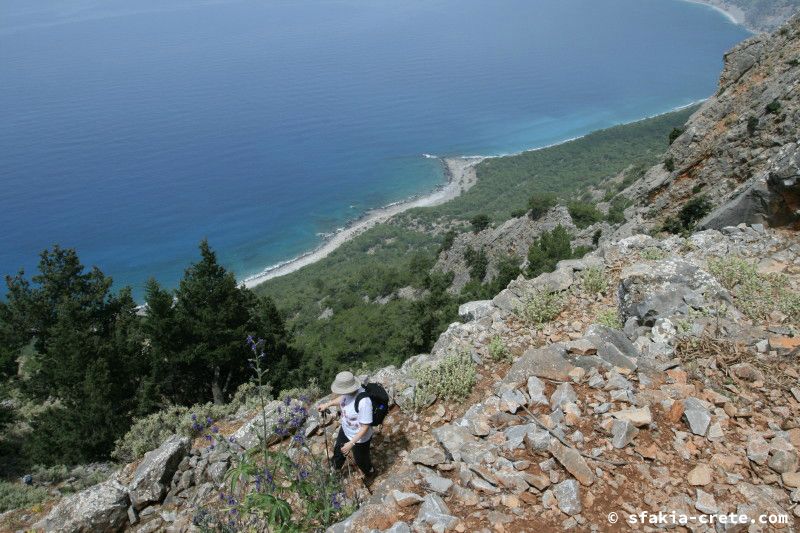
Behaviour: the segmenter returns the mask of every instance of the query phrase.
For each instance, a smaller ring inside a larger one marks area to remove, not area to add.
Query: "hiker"
[[[332,407],[339,406],[341,415],[341,422],[333,453],[333,464],[336,469],[341,469],[345,462],[345,457],[352,449],[354,460],[367,479],[375,475],[370,456],[370,443],[373,432],[372,427],[373,421],[373,401],[351,372],[343,371],[338,374],[331,386],[332,393],[338,395],[330,401],[317,406],[318,411],[323,412]]]

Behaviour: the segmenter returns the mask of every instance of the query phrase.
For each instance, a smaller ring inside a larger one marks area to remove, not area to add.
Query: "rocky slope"
[[[614,512],[625,522],[631,514],[661,511],[694,517],[713,513],[771,514],[786,522],[773,528],[793,531],[800,518],[800,451],[800,337],[796,336],[800,314],[800,243],[795,232],[742,225],[660,240],[641,234],[604,246],[581,260],[563,261],[554,273],[515,281],[493,300],[462,305],[463,320],[444,332],[432,351],[409,360],[400,368],[388,367],[369,377],[391,391],[394,405],[373,446],[381,474],[368,493],[360,488],[361,509],[330,531],[526,531],[549,530],[604,531],[629,527],[609,525],[608,514]],[[259,417],[254,414],[221,424],[223,434],[236,442],[214,448],[176,436],[102,484],[64,499],[44,516],[14,516],[17,527],[32,523],[48,531],[199,531],[192,523],[198,507],[216,502],[234,451],[252,447]],[[448,402],[432,397],[422,405],[412,403],[419,368],[436,365],[450,353],[469,353],[476,366],[478,381],[465,403]],[[754,316],[749,295],[723,266],[734,256],[752,263],[765,279],[781,274],[781,292]],[[554,320],[539,326],[520,319],[520,308],[535,294],[557,294],[564,308]],[[312,415],[301,426],[311,449],[324,454],[322,431],[335,432]],[[493,361],[489,345],[499,336],[513,361]],[[602,271],[609,285],[601,294],[588,280],[587,271]],[[610,313],[619,315],[621,330],[600,324]],[[267,406],[270,423],[276,419],[280,401]]]
[[[625,229],[631,234],[656,227],[668,217],[675,217],[680,209],[690,198],[702,195],[713,203],[715,210],[701,221],[700,227],[717,228],[740,222],[780,225],[796,225],[800,219],[800,153],[798,149],[800,118],[798,87],[800,80],[800,17],[796,17],[773,34],[756,36],[740,44],[727,54],[718,92],[712,97],[690,118],[683,133],[674,141],[665,157],[665,164],[655,166],[639,181],[623,193],[640,204],[626,212],[630,219]]]

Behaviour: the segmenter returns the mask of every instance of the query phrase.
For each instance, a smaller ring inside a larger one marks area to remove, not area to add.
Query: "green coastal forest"
[[[482,284],[478,275],[457,295],[447,291],[453,276],[430,271],[440,251],[450,245],[456,232],[473,230],[473,225],[495,225],[563,199],[579,199],[588,187],[605,188],[609,200],[663,157],[672,131],[682,126],[696,107],[625,125],[610,128],[558,146],[485,161],[477,167],[478,183],[461,197],[438,207],[411,210],[354,238],[321,261],[248,291],[219,262],[211,243],[201,242],[195,263],[188,265],[177,289],[163,287],[151,279],[146,290],[147,313],[140,312],[128,288],[117,288],[99,268],[81,265],[78,250],[56,247],[42,252],[37,272],[9,273],[0,306],[0,475],[8,479],[41,468],[113,459],[130,460],[140,454],[165,431],[178,431],[190,412],[211,416],[237,411],[252,395],[246,336],[265,339],[271,390],[313,389],[315,383],[327,383],[335,372],[345,368],[357,370],[402,363],[408,357],[429,350],[445,327],[456,320],[459,303],[492,296],[519,274],[520,259],[504,262],[497,278]],[[544,241],[531,248],[532,262],[545,268],[555,256]],[[419,289],[420,298],[379,301],[403,286]],[[599,215],[590,205],[572,201],[570,209],[591,219]],[[607,180],[623,172],[623,183],[607,184]],[[3,509],[4,487],[0,481],[0,513]],[[552,240],[570,238],[553,234]]]

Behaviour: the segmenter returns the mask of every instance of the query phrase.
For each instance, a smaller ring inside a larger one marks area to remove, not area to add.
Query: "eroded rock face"
[[[48,532],[65,533],[110,533],[122,531],[128,522],[127,510],[130,502],[127,488],[116,481],[110,480],[67,497],[54,507],[44,520],[34,525],[34,529],[40,529]]]
[[[190,444],[189,438],[172,435],[160,447],[146,454],[137,468],[129,487],[131,503],[138,510],[150,504],[160,502],[166,495],[171,480],[181,461],[189,452]]]
[[[701,229],[719,229],[741,223],[752,224],[760,223],[771,226],[790,226],[800,222],[800,192],[798,184],[798,128],[800,124],[800,98],[797,90],[800,68],[797,63],[786,59],[800,54],[800,17],[795,17],[779,31],[769,35],[758,35],[738,45],[727,54],[718,92],[706,101],[687,123],[683,134],[674,141],[665,158],[673,162],[674,170],[667,170],[662,163],[650,169],[641,180],[623,193],[640,204],[626,213],[641,228],[656,228],[668,217],[676,218],[682,208],[691,198],[703,195],[715,209],[698,224]]]

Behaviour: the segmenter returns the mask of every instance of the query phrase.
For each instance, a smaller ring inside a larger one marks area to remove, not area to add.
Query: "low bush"
[[[596,321],[597,323],[616,330],[622,330],[624,326],[621,320],[618,310],[613,308],[602,310],[597,314]]]
[[[612,224],[616,224],[624,222],[625,220],[624,210],[633,203],[627,198],[623,196],[617,196],[612,201],[606,216],[607,221]]]
[[[28,507],[42,502],[49,497],[47,490],[41,487],[27,485],[17,482],[0,481],[0,513],[13,509]]]
[[[552,208],[557,204],[557,198],[551,194],[538,194],[530,197],[528,204],[528,213],[531,219],[536,220],[543,216]]]
[[[469,354],[463,353],[446,355],[440,363],[434,366],[419,369],[414,374],[418,382],[417,388],[424,394],[428,393],[436,395],[439,399],[461,401],[468,397],[477,380],[475,366]]]
[[[449,230],[444,236],[444,237],[437,254],[438,255],[443,252],[451,249],[457,235],[456,230]]]
[[[489,261],[486,253],[483,249],[475,251],[472,247],[468,246],[464,254],[464,258],[469,271],[471,280],[482,281],[486,275]]]
[[[753,320],[765,320],[773,311],[778,311],[786,315],[789,322],[800,325],[800,295],[791,290],[787,279],[784,275],[768,274],[760,274],[756,266],[739,257],[729,257],[709,261],[709,270],[725,288],[729,290],[734,297],[736,305],[747,317]]]
[[[664,166],[667,171],[672,172],[675,170],[675,162],[673,157],[671,156],[670,156],[664,159]]]
[[[488,349],[490,357],[495,361],[503,361],[511,359],[511,354],[510,352],[503,342],[501,337],[499,335],[495,335],[491,340]]]
[[[525,302],[521,311],[522,317],[528,322],[536,326],[552,321],[560,314],[564,307],[564,299],[560,294],[541,291],[536,293]]]
[[[659,249],[654,247],[650,247],[645,249],[640,252],[640,257],[645,260],[652,261],[660,260],[666,258],[666,253]]]
[[[568,209],[571,217],[575,225],[580,228],[585,228],[604,219],[604,215],[591,204],[583,202],[569,202]]]
[[[679,218],[683,226],[687,230],[692,230],[695,224],[708,214],[713,207],[711,202],[704,196],[695,196],[682,207],[679,213]]]
[[[670,132],[669,139],[669,144],[672,145],[677,138],[685,132],[685,127],[680,127],[682,128],[672,128],[674,129]]]
[[[542,273],[553,271],[560,260],[572,258],[573,254],[571,247],[571,241],[572,237],[569,233],[563,226],[559,225],[551,231],[542,233],[538,239],[533,243],[529,249],[528,256],[528,276],[532,278],[537,276]]]
[[[582,277],[583,287],[586,292],[592,295],[599,294],[605,294],[609,287],[609,281],[604,269],[600,267],[592,267],[585,269],[582,273]]]
[[[471,219],[470,222],[472,226],[472,231],[476,234],[488,228],[490,224],[490,217],[485,214],[478,214]]]
[[[751,136],[755,134],[758,128],[759,124],[759,119],[756,117],[752,116],[748,119],[747,126],[747,130],[748,132]]]
[[[781,103],[776,99],[766,106],[766,112],[770,114],[777,114],[781,111],[782,107]]]
[[[177,434],[195,437],[205,428],[209,420],[215,420],[234,413],[242,408],[255,409],[259,402],[259,387],[251,382],[247,382],[238,388],[231,402],[223,405],[217,405],[212,403],[198,404],[189,407],[183,406],[170,406],[146,416],[135,419],[127,433],[116,442],[112,457],[119,461],[130,462],[142,456],[147,452],[160,446],[170,435]],[[284,396],[296,392],[312,397],[319,389],[313,384],[308,388],[285,391]],[[271,386],[264,385],[260,388],[267,397],[271,394]]]

